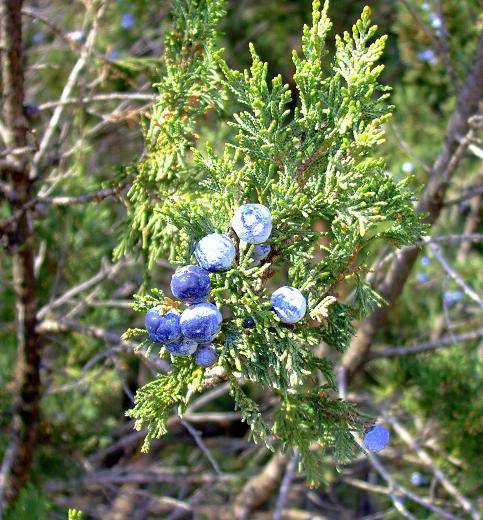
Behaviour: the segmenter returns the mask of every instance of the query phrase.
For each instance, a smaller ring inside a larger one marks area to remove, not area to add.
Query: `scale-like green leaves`
[[[371,24],[368,7],[350,32],[336,38],[336,50],[332,62],[327,55],[326,44],[332,25],[328,16],[328,2],[313,1],[313,25],[304,27],[301,54],[294,53],[296,97],[280,76],[268,78],[268,68],[251,45],[252,67],[242,72],[229,69],[217,47],[216,24],[223,12],[222,1],[180,0],[173,2],[174,25],[166,40],[166,74],[157,86],[161,96],[145,125],[146,155],[135,168],[136,179],[131,191],[130,230],[120,246],[119,252],[138,247],[145,251],[150,266],[166,254],[173,263],[192,263],[194,242],[210,232],[228,233],[235,240],[238,256],[230,271],[211,274],[212,290],[209,298],[224,311],[224,322],[216,343],[238,409],[257,437],[274,446],[298,448],[308,480],[319,481],[318,461],[321,447],[341,459],[354,453],[351,431],[366,424],[350,405],[337,399],[331,363],[313,354],[321,342],[343,352],[347,347],[354,332],[353,322],[384,302],[364,281],[369,251],[383,243],[402,245],[414,243],[425,229],[413,209],[413,196],[404,183],[397,183],[384,172],[384,162],[375,151],[384,138],[384,123],[392,111],[387,102],[388,89],[378,82],[383,67],[377,63],[384,49],[385,37],[374,39],[377,28]],[[167,417],[199,383],[202,373],[192,362],[175,360],[174,370],[138,390],[135,408],[130,412],[139,427],[148,427],[148,441],[164,432]],[[264,203],[272,213],[271,255],[258,266],[250,260],[251,247],[242,249],[229,224],[236,207],[247,201]],[[293,326],[282,325],[270,307],[271,278],[285,269],[289,284],[298,287],[308,299],[307,318]],[[226,92],[243,107],[229,122],[236,135],[216,145],[196,145],[196,134],[202,115],[212,106],[219,106]],[[267,418],[241,386],[250,381],[278,395],[281,407]],[[243,325],[248,316],[256,322],[251,329]]]

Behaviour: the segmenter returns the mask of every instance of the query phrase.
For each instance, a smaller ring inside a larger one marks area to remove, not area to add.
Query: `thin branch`
[[[189,422],[186,418],[180,418],[181,423],[188,431],[193,438],[200,449],[204,454],[209,461],[213,469],[218,476],[221,476],[223,473],[220,468],[217,462],[204,442],[200,434]]]
[[[288,464],[282,481],[273,516],[273,520],[282,520],[282,515],[283,509],[285,504],[287,495],[289,491],[291,482],[296,469],[299,457],[299,450],[295,449],[293,454]]]
[[[111,265],[105,264],[98,273],[89,279],[71,288],[58,298],[42,307],[37,314],[37,319],[40,320],[46,316],[50,311],[64,304],[80,293],[96,285],[106,278],[111,278],[123,267],[134,264],[134,260],[121,260],[120,262]]]
[[[402,495],[444,518],[451,520],[458,520],[457,517],[435,505],[404,487],[394,480],[391,475],[382,464],[377,456],[366,449],[360,437],[357,433],[353,433],[354,440],[365,454],[370,464],[387,484],[387,493],[390,497],[395,508],[405,517],[410,519],[417,520],[407,510],[399,499],[397,495]],[[339,394],[342,399],[347,400],[347,375],[345,367],[340,367],[337,374],[339,390]]]
[[[106,10],[108,2],[104,0],[96,11],[96,14],[92,26],[86,39],[86,43],[81,50],[80,56],[72,69],[70,74],[64,87],[59,100],[61,103],[70,98],[73,90],[78,81],[80,74],[86,65],[94,45],[99,25],[100,20]],[[39,167],[44,156],[51,143],[61,119],[66,105],[60,104],[55,109],[40,142],[39,149],[33,157],[30,174],[31,178],[37,178],[39,173]]]
[[[461,342],[467,341],[471,341],[483,338],[483,328],[472,331],[459,334],[446,336],[436,341],[428,342],[409,347],[392,347],[381,350],[372,350],[369,354],[368,361],[376,359],[385,358],[398,357],[423,353],[436,350],[443,347],[454,345]]]
[[[101,327],[93,325],[87,325],[71,320],[44,320],[38,325],[37,329],[40,334],[59,334],[67,332],[75,332],[100,339],[104,341],[108,344],[121,346],[127,352],[135,355],[142,359],[149,366],[159,372],[165,373],[171,370],[169,364],[158,356],[153,354],[147,355],[137,348],[138,346],[133,342],[124,340],[117,334],[113,332],[107,331]]]
[[[438,245],[434,243],[430,243],[429,247],[440,264],[446,272],[450,278],[454,280],[456,284],[460,287],[467,296],[483,308],[483,301],[476,292],[467,285],[453,268],[449,264]]]
[[[45,102],[39,105],[38,109],[42,111],[60,106],[89,104],[95,102],[119,100],[146,101],[155,101],[157,98],[156,94],[143,93],[139,92],[129,93],[124,93],[120,92],[118,93],[97,94],[78,98],[67,98],[62,100]]]
[[[409,0],[400,0],[407,9],[412,17],[421,28],[432,43],[435,49],[445,66],[454,91],[458,91],[459,85],[454,69],[449,52],[449,48],[444,39],[438,37],[434,33],[424,22],[420,17],[414,7]],[[441,17],[441,24],[444,25],[444,21]]]
[[[402,440],[406,443],[431,470],[435,476],[441,483],[448,493],[453,496],[466,512],[470,515],[473,520],[480,520],[481,516],[471,502],[459,492],[459,491],[452,483],[445,474],[434,462],[428,453],[418,445],[407,430],[392,416],[386,412],[382,414],[386,420],[391,423],[394,429]]]

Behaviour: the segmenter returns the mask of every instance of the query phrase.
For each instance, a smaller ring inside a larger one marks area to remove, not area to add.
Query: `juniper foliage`
[[[193,245],[209,232],[231,233],[237,248],[237,259],[230,271],[212,274],[211,300],[224,311],[225,319],[216,344],[236,405],[258,439],[277,449],[299,448],[302,467],[311,483],[321,481],[320,451],[329,450],[341,462],[357,450],[350,431],[362,430],[368,422],[353,406],[338,399],[330,361],[313,354],[320,341],[344,352],[354,331],[352,323],[383,302],[363,279],[368,255],[384,243],[397,247],[414,243],[424,231],[423,223],[413,211],[413,197],[404,181],[397,183],[384,171],[384,162],[375,151],[384,138],[384,122],[390,117],[389,88],[378,83],[383,67],[379,63],[386,37],[375,38],[376,28],[371,23],[367,6],[351,31],[335,37],[335,57],[328,63],[325,42],[331,28],[327,3],[313,2],[312,26],[304,26],[301,53],[293,52],[298,105],[291,111],[292,92],[279,75],[269,80],[267,67],[251,44],[252,66],[243,72],[232,70],[222,58],[216,26],[223,13],[222,0],[175,0],[173,7],[173,28],[167,35],[164,79],[156,85],[161,96],[143,125],[147,153],[133,168],[136,178],[130,193],[129,230],[118,248],[117,255],[136,248],[144,253],[148,270],[164,255],[179,266],[193,261]],[[137,392],[135,406],[128,414],[136,419],[136,428],[148,428],[144,450],[153,438],[165,433],[165,421],[175,405],[183,407],[191,394],[202,386],[203,372],[191,359],[173,359],[173,371],[154,380]],[[264,203],[272,212],[271,254],[260,266],[251,265],[251,246],[243,249],[229,223],[236,207],[247,201]],[[288,265],[288,284],[299,288],[309,300],[307,318],[293,326],[282,325],[270,308],[270,280]],[[223,99],[235,99],[243,108],[230,120],[236,136],[222,147],[198,142],[209,108],[223,108]],[[280,405],[273,415],[266,417],[241,386],[248,381],[277,393]],[[135,308],[143,311],[157,304],[167,308],[177,305],[158,290],[138,297]],[[255,321],[255,328],[245,329],[242,322],[251,315]],[[153,347],[146,338],[139,346]],[[128,337],[142,331],[128,331]]]

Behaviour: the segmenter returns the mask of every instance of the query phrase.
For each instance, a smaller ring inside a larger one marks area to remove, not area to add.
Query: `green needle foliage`
[[[326,58],[325,42],[332,25],[327,15],[328,3],[313,2],[313,25],[304,27],[301,53],[293,52],[297,106],[291,110],[293,93],[280,76],[268,79],[267,67],[251,45],[252,67],[244,72],[233,70],[225,63],[218,48],[216,26],[223,13],[222,0],[175,0],[173,29],[167,34],[164,80],[156,85],[161,95],[144,125],[146,156],[132,168],[137,177],[130,192],[129,232],[119,245],[118,254],[138,248],[143,251],[150,269],[163,254],[176,264],[193,263],[193,245],[209,232],[230,233],[237,247],[237,259],[230,271],[212,274],[211,300],[224,311],[225,319],[216,344],[236,405],[256,436],[272,447],[300,449],[302,466],[310,482],[319,483],[321,450],[328,450],[340,461],[352,456],[357,449],[350,432],[362,430],[370,421],[337,397],[331,362],[313,355],[321,341],[344,352],[354,331],[352,323],[383,302],[363,279],[368,255],[383,244],[398,246],[413,244],[424,232],[424,226],[413,210],[413,197],[404,182],[397,183],[384,172],[384,162],[375,151],[384,138],[384,123],[389,117],[388,88],[377,82],[383,67],[379,63],[386,37],[374,38],[377,28],[371,24],[367,6],[350,32],[336,37],[336,51],[331,63]],[[136,428],[148,428],[145,450],[152,439],[165,433],[165,421],[175,405],[183,407],[203,381],[203,371],[190,359],[173,359],[173,370],[140,388],[130,415],[136,419]],[[243,249],[229,224],[235,209],[246,201],[265,204],[272,213],[271,255],[259,266],[253,266],[250,257],[252,246]],[[288,284],[299,288],[308,299],[307,318],[293,326],[280,323],[270,306],[270,278],[288,265]],[[237,137],[223,147],[195,143],[206,113],[212,107],[222,108],[224,98],[230,96],[243,106],[230,120]],[[243,382],[253,382],[279,396],[279,406],[264,418],[258,406],[242,389]],[[155,305],[174,306],[174,302],[158,291],[137,298],[135,308],[142,312]],[[247,330],[242,324],[251,315],[256,327]],[[145,339],[140,346],[154,347]],[[140,333],[128,330],[127,337]]]
[[[82,518],[83,516],[81,511],[73,509],[69,509],[68,512],[68,520],[82,520]]]

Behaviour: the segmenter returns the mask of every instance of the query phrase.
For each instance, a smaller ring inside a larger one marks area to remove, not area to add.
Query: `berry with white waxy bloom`
[[[226,271],[231,267],[236,255],[235,247],[231,239],[225,235],[217,233],[213,233],[206,236],[197,243],[195,250],[195,256],[200,266],[208,271]]]
[[[155,343],[167,343],[175,341],[181,338],[180,317],[179,313],[175,310],[171,310],[164,314],[161,313],[161,307],[158,306],[151,309],[146,313],[145,322],[145,326],[147,330],[149,339]]]
[[[198,346],[198,343],[192,340],[186,338],[182,338],[176,342],[170,343],[165,345],[166,350],[170,353],[176,356],[187,356],[193,354],[196,350]]]
[[[365,433],[363,441],[365,446],[369,451],[373,451],[375,452],[380,451],[385,448],[388,444],[390,439],[390,433],[384,426],[375,425]]]
[[[200,343],[208,342],[212,340],[220,330],[222,321],[222,315],[216,306],[211,303],[200,303],[188,307],[182,314],[180,319],[181,333],[187,338]]]
[[[271,300],[273,305],[273,309],[279,317],[282,323],[292,324],[301,320],[305,315],[307,307],[307,303],[305,298],[301,291],[296,288],[288,286],[283,286],[275,291],[271,296]]]
[[[207,271],[200,267],[195,265],[187,265],[176,270],[171,279],[171,290],[173,295],[177,298],[187,303],[200,303],[208,296],[211,284]]]
[[[196,351],[193,356],[196,364],[202,367],[208,367],[216,363],[218,359],[216,349],[213,343],[203,343],[198,346]]]
[[[271,214],[268,208],[260,204],[252,203],[242,205],[236,210],[231,223],[234,230],[240,239],[250,244],[261,244],[269,238],[272,230]]]

